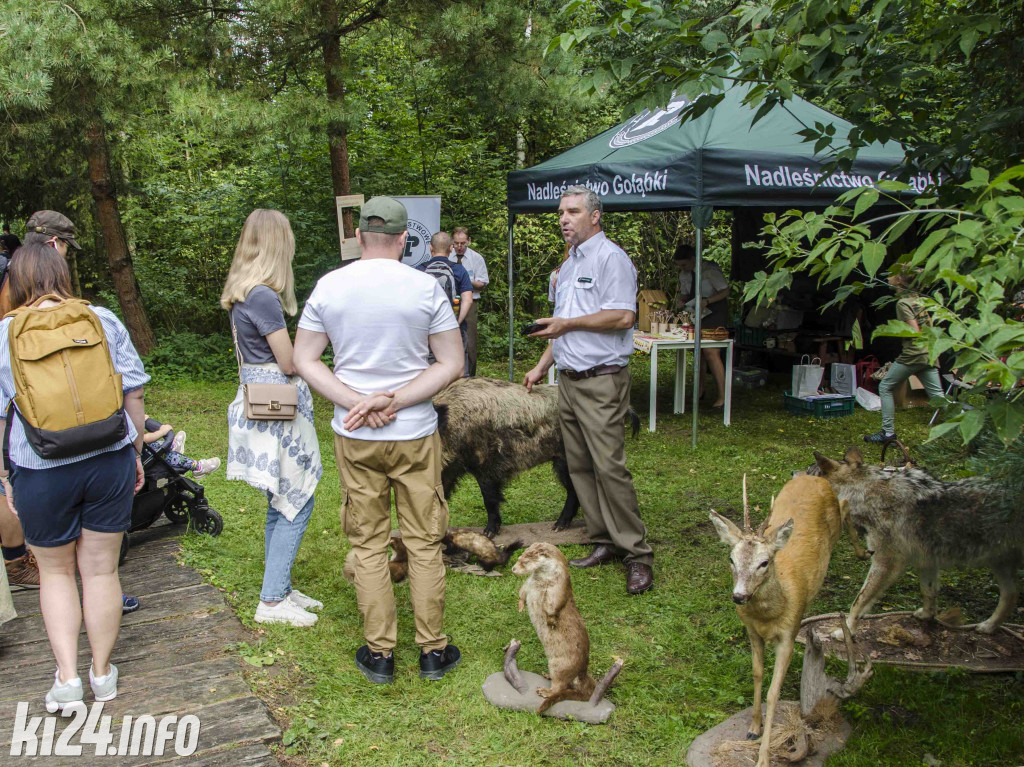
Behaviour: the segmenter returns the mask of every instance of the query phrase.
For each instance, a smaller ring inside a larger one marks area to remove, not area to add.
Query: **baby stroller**
[[[143,444],[142,457],[144,476],[143,487],[134,499],[129,532],[125,534],[121,545],[120,562],[125,560],[130,544],[130,533],[150,527],[163,514],[173,524],[190,524],[195,531],[213,536],[219,535],[223,528],[223,520],[220,514],[209,506],[203,485],[177,472],[167,463],[165,456],[171,449],[174,434],[170,432],[156,450],[149,444]]]

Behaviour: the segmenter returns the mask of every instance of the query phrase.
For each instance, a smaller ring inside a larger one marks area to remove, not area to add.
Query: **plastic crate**
[[[739,345],[759,347],[764,347],[766,339],[777,334],[776,331],[761,328],[749,327],[742,325],[737,325],[735,329],[736,331],[736,341]]]
[[[806,400],[792,396],[788,390],[783,395],[783,401],[786,411],[794,415],[807,416],[818,418],[832,418],[853,415],[855,407],[855,397],[847,397],[810,400]]]
[[[751,390],[765,386],[767,382],[767,371],[763,369],[755,367],[734,367],[733,372],[733,385],[747,390]]]

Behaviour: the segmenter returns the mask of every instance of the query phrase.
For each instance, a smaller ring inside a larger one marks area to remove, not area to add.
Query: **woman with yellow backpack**
[[[124,327],[112,312],[73,297],[66,262],[51,245],[22,246],[12,260],[9,274],[11,302],[16,309],[0,322],[0,407],[2,414],[4,466],[11,472],[2,482],[11,509],[18,515],[40,571],[40,604],[49,641],[57,662],[55,681],[46,696],[46,709],[52,713],[83,701],[83,685],[77,669],[78,636],[83,619],[93,656],[88,674],[95,701],[111,700],[117,693],[118,670],[110,661],[122,614],[122,597],[117,568],[122,536],[129,526],[134,495],[144,480],[138,453],[142,441],[144,410],[142,387],[149,379]],[[82,599],[77,592],[76,569],[82,580]]]

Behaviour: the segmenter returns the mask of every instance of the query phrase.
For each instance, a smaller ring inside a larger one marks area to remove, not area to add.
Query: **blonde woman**
[[[312,611],[323,607],[322,603],[291,587],[291,569],[314,506],[314,493],[323,470],[313,419],[313,400],[307,384],[294,374],[292,342],[285,324],[284,313],[294,315],[297,310],[292,270],[295,242],[288,218],[276,210],[256,209],[248,216],[241,233],[220,302],[229,313],[241,360],[240,387],[228,411],[229,439],[227,478],[241,480],[266,493],[269,499],[265,530],[265,571],[255,621],[261,623],[282,623],[297,626],[312,626],[318,619]],[[241,383],[283,383],[293,382],[299,390],[298,415],[292,421],[254,421],[246,418]]]

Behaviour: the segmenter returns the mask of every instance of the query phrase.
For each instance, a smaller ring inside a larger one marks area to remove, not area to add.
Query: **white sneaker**
[[[95,700],[99,702],[105,702],[114,699],[117,695],[118,670],[115,664],[109,663],[110,669],[107,675],[100,677],[96,677],[93,672],[93,667],[90,663],[89,677],[91,688],[93,692]]]
[[[258,623],[281,623],[299,627],[313,626],[318,621],[318,616],[307,611],[287,598],[270,607],[260,600],[254,619]]]
[[[177,431],[172,442],[172,451],[179,453],[184,453],[186,440],[187,436],[185,430]]]
[[[304,594],[296,589],[292,589],[287,598],[294,604],[305,610],[320,610],[324,607],[323,603]]]
[[[55,673],[55,682],[45,697],[45,706],[48,713],[62,712],[66,709],[78,705],[84,706],[83,699],[83,689],[81,679],[77,677],[65,683],[61,683],[58,669]]]
[[[198,466],[192,472],[194,477],[200,477],[215,472],[221,466],[221,460],[218,456],[213,458],[203,459],[198,462]]]

